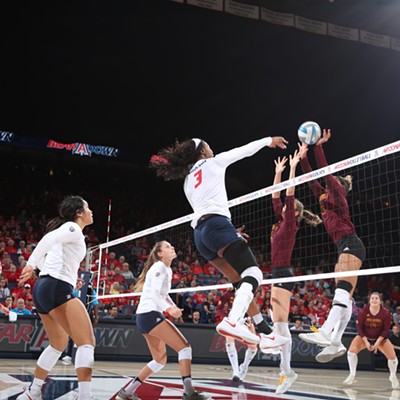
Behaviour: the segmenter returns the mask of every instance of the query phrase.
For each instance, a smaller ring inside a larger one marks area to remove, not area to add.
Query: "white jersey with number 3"
[[[198,220],[202,215],[209,214],[218,214],[231,218],[231,214],[228,205],[228,201],[225,183],[225,172],[227,167],[231,164],[246,157],[251,156],[264,147],[269,146],[272,142],[272,137],[267,137],[219,154],[214,157],[206,159],[202,159],[196,162],[189,173],[186,177],[184,183],[184,192],[194,212],[191,226],[195,228]]]

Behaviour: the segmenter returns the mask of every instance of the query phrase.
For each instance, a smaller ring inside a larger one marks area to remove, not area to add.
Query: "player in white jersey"
[[[81,196],[68,196],[58,206],[59,216],[49,221],[46,229],[46,233],[39,242],[21,273],[20,280],[25,281],[30,278],[35,268],[40,269],[39,278],[34,287],[33,294],[35,305],[43,324],[50,343],[37,360],[33,381],[27,390],[16,399],[19,400],[31,400],[42,399],[41,390],[47,375],[55,365],[66,346],[69,335],[77,346],[75,366],[78,378],[79,400],[91,400],[91,385],[95,340],[92,326],[87,312],[82,302],[73,295],[79,267],[86,254],[86,245],[82,230],[87,226],[93,223],[93,216],[87,202]]]
[[[182,378],[184,389],[183,400],[196,400],[211,399],[209,395],[196,391],[192,385],[191,366],[192,353],[190,344],[174,324],[164,317],[163,311],[178,319],[182,314],[182,310],[178,308],[168,294],[171,288],[172,271],[170,266],[176,255],[174,247],[168,241],[160,241],[154,245],[135,286],[135,292],[142,292],[136,314],[136,325],[146,340],[153,359],[139,371],[138,375],[119,390],[118,397],[122,399],[139,400],[135,392],[144,381],[151,375],[160,371],[165,365],[167,361],[167,355],[166,344],[178,353],[179,368]]]
[[[202,256],[220,270],[236,286],[236,295],[228,317],[218,324],[217,330],[221,335],[230,336],[246,344],[259,344],[261,349],[276,347],[287,343],[288,339],[274,334],[263,318],[257,305],[254,300],[254,294],[263,279],[263,275],[247,242],[232,224],[225,184],[225,171],[228,166],[242,159],[253,155],[264,147],[279,148],[285,149],[287,142],[284,138],[276,136],[264,138],[219,154],[215,156],[207,143],[200,139],[196,138],[175,143],[175,145],[161,150],[150,161],[150,166],[157,170],[157,176],[161,176],[166,180],[184,180],[184,192],[195,213],[191,224],[194,229],[195,245]],[[260,334],[254,334],[242,324],[246,311],[252,317]]]

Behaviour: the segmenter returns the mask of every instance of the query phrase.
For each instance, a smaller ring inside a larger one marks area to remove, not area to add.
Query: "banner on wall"
[[[34,138],[21,136],[11,132],[4,131],[0,131],[0,145],[7,146],[30,149],[43,150],[66,153],[73,155],[88,157],[97,156],[112,158],[116,158],[120,156],[120,150],[117,148],[99,145],[96,145],[79,142],[69,143],[63,143],[56,141],[51,138]]]

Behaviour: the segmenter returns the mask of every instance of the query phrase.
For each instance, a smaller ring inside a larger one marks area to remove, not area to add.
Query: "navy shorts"
[[[165,320],[166,320],[165,316],[161,313],[157,311],[149,311],[151,312],[137,314],[136,317],[136,325],[139,330],[142,334],[146,334],[148,333],[158,325]]]
[[[366,252],[365,247],[363,243],[357,234],[353,233],[346,236],[339,240],[336,244],[339,257],[343,253],[351,254],[358,258],[362,261],[363,263],[366,257]]]
[[[202,221],[201,218],[194,230],[194,237],[196,248],[204,258],[208,261],[215,259],[219,256],[217,253],[220,249],[237,241],[238,240],[243,240],[229,218],[215,214]]]
[[[75,297],[73,293],[73,286],[66,282],[47,275],[39,278],[36,282],[33,289],[33,296],[36,309],[41,314],[47,314],[54,309]]]

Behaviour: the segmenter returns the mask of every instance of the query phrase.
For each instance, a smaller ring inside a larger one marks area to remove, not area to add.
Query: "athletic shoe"
[[[297,336],[302,340],[309,343],[316,344],[319,346],[324,347],[330,346],[331,344],[330,338],[325,334],[321,331],[314,331],[316,332],[305,333],[301,333]]]
[[[284,345],[289,342],[290,338],[279,335],[273,332],[269,334],[259,333],[261,341],[260,339],[259,347],[260,351],[264,353],[269,354],[271,353],[270,349],[276,349]]]
[[[140,400],[140,398],[134,393],[130,394],[126,393],[126,392],[124,388],[121,388],[117,395],[117,398],[131,400]]]
[[[320,362],[321,363],[326,363],[332,361],[333,359],[344,355],[347,351],[346,347],[345,347],[341,342],[339,346],[333,345],[333,344],[324,348],[321,352],[316,355],[316,361]]]
[[[400,385],[398,380],[395,374],[394,376],[390,376],[389,378],[391,382],[392,386],[392,389],[400,389]]]
[[[72,358],[69,356],[67,355],[61,358],[61,362],[65,365],[69,365],[72,364]]]
[[[247,374],[248,368],[249,367],[245,367],[244,364],[241,364],[239,367],[239,378],[242,382]]]
[[[351,386],[352,384],[357,382],[356,378],[355,380],[355,375],[349,374],[349,375],[343,382],[343,384],[347,386]]]
[[[250,344],[259,344],[261,339],[258,335],[252,333],[244,324],[239,322],[233,323],[229,322],[226,316],[217,326],[216,330],[220,335],[233,338],[247,345]]]
[[[184,394],[182,398],[182,400],[207,400],[212,399],[211,395],[205,393],[199,392],[195,392],[191,395],[188,395]]]
[[[296,380],[298,376],[294,371],[291,371],[291,375],[280,375],[279,381],[278,382],[278,386],[275,392],[275,394],[282,394],[289,390],[293,384]]]
[[[31,393],[30,393],[29,389],[25,388],[24,387],[24,392],[20,395],[18,396],[16,400],[42,400],[42,395],[35,395]]]
[[[232,376],[232,381],[235,382],[240,382],[241,380],[241,378],[239,376],[235,375]]]

